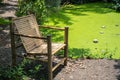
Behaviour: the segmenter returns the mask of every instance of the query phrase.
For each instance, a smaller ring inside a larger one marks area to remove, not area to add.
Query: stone
[[[105,28],[105,26],[100,27],[103,28]]]
[[[94,43],[98,43],[98,39],[94,39],[93,42]]]
[[[69,76],[71,80],[72,78],[73,80],[73,76]]]
[[[100,34],[104,34],[104,32],[102,31],[100,31]]]
[[[115,26],[117,27],[120,26],[116,24]]]

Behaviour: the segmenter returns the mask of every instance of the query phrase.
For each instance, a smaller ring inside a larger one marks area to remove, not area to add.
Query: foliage
[[[45,3],[46,7],[60,7],[61,0],[45,0]]]
[[[41,65],[40,64],[36,65],[33,66],[32,62],[29,60],[25,59],[21,62],[23,63],[18,64],[17,66],[11,67],[10,66],[4,67],[0,67],[0,80],[26,80],[28,76],[30,78],[35,78],[36,80],[36,76],[37,78],[37,79],[41,80],[45,80],[46,79],[42,76],[40,75],[42,74],[37,73],[40,71]],[[31,63],[33,67],[28,66],[30,65]]]
[[[86,49],[82,48],[81,49],[74,48],[70,49],[69,50],[69,54],[70,52],[69,57],[74,59],[79,58],[88,58],[88,57],[90,53],[90,49]]]
[[[40,80],[45,80],[47,78],[45,72],[46,70],[41,70],[44,69],[42,65],[41,66],[40,61],[30,61],[26,64],[25,64],[24,68],[24,72],[27,74],[25,75],[33,79]],[[47,73],[48,72],[46,72],[46,73]]]
[[[116,11],[119,12],[120,12],[120,0],[113,0],[114,6],[113,6]]]
[[[2,18],[0,18],[0,25],[6,25],[10,23],[10,21],[6,19]]]
[[[71,48],[73,49],[69,49],[69,54],[70,52],[69,57],[73,59],[81,58],[86,59],[86,58],[89,59],[104,59],[102,58],[108,59],[112,59],[112,58],[115,54],[116,50],[113,50],[113,52],[107,49],[105,49],[105,50],[100,52],[100,51],[97,50],[97,53],[93,53],[89,50],[91,49],[87,49],[81,48],[82,49],[75,48]]]
[[[23,68],[20,66],[11,67],[7,66],[9,67],[0,67],[0,80],[23,80],[24,72],[23,73]]]
[[[46,20],[47,22],[47,17],[51,14],[58,11],[58,9],[60,6],[61,0],[30,0],[22,1],[24,0],[19,0],[18,3],[18,9],[16,13],[17,16],[21,16],[29,14],[35,14],[36,17],[39,24],[43,24]]]
[[[99,1],[106,2],[111,2],[111,0],[62,0],[62,4],[67,4],[65,3],[69,4],[67,3],[76,4],[81,4],[93,2],[101,2]]]
[[[0,0],[0,4],[2,1],[4,0]]]
[[[37,17],[37,21],[39,21],[40,24],[44,23],[42,21],[44,21],[46,16],[46,8],[45,8],[45,3],[44,3],[44,0],[26,0],[26,1],[20,0],[18,1],[18,9],[16,13],[17,16],[23,16],[23,15],[27,15],[27,14],[35,14],[36,17]],[[40,22],[41,21],[41,22]]]

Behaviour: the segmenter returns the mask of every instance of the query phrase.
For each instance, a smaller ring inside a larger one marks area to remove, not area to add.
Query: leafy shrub
[[[23,63],[24,67],[23,65],[24,69],[25,76],[29,77],[36,80],[47,80],[47,74],[48,76],[47,71],[46,69],[45,71],[45,65],[44,65],[38,60],[30,60],[26,59],[23,61],[28,63]],[[42,64],[42,65],[41,66],[41,64]]]
[[[59,6],[60,7],[61,0],[24,0],[26,1],[22,0],[19,0],[18,3],[18,9],[16,13],[17,16],[21,16],[29,14],[34,14],[36,17],[39,24],[43,24],[47,19],[47,18],[49,15],[50,13],[51,15],[51,10],[53,13],[56,9],[57,11]]]
[[[71,58],[75,59],[80,58],[90,58],[90,52],[91,54],[90,49],[86,49],[82,48],[78,49],[79,48],[71,48],[73,49],[69,49],[69,53],[71,54],[67,55]]]
[[[9,67],[0,67],[0,80],[23,80],[24,72],[23,73],[23,68],[21,66],[11,67],[7,66]]]
[[[18,9],[16,13],[17,16],[21,16],[29,14],[33,14],[37,17],[37,21],[38,20],[41,25],[43,23],[39,21],[44,21],[46,14],[46,10],[44,0],[29,0],[23,1],[25,0],[19,0],[18,3]]]
[[[82,4],[92,2],[104,1],[105,3],[105,1],[109,2],[109,0],[62,0],[62,4],[68,3],[77,4]]]
[[[0,18],[0,25],[6,25],[10,23],[10,21],[6,19],[2,18]]]
[[[120,12],[120,0],[113,0],[114,6],[113,4],[113,9],[114,9],[118,12]]]
[[[2,1],[4,0],[0,0],[0,4]]]
[[[45,0],[45,5],[48,7],[60,7],[61,0]]]
[[[2,18],[0,18],[0,31],[4,29],[10,22],[9,20]]]
[[[35,65],[34,66],[30,60],[25,59],[21,62],[23,63],[18,64],[17,66],[11,67],[10,66],[4,67],[0,67],[0,80],[26,80],[26,78],[29,78],[27,77],[32,78],[39,80],[45,80],[45,76],[44,78],[43,75],[41,77],[41,74],[38,74],[41,72],[43,74],[44,73],[40,71],[41,68],[41,65],[39,64]],[[30,65],[31,64],[33,65]]]
[[[119,12],[120,12],[120,3],[117,3],[115,6],[116,11]]]

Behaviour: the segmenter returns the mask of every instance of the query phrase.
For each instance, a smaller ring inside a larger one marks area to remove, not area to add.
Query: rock
[[[85,65],[81,65],[80,68],[81,69],[86,69],[86,66]]]
[[[105,28],[105,26],[100,27],[103,28]]]
[[[9,30],[3,30],[3,32],[9,34]]]
[[[73,80],[73,76],[69,76],[71,77],[69,78]]]
[[[63,78],[59,79],[62,80],[66,80]]]
[[[116,24],[115,26],[117,27],[120,26]]]
[[[119,34],[114,34],[117,36],[119,36],[120,34],[118,33]]]
[[[102,31],[100,31],[100,34],[104,34],[104,32]]]
[[[98,39],[94,39],[93,42],[94,43],[98,43]]]

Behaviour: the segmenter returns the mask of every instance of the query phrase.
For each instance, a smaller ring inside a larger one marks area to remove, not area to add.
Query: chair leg
[[[48,80],[52,80],[53,79],[52,66],[52,53],[51,49],[52,51],[51,44],[51,36],[49,34],[47,37],[48,41],[47,42],[48,46],[47,50],[48,48],[47,52],[48,50]]]
[[[67,66],[67,62],[68,52],[68,27],[65,27],[65,31],[64,35],[65,33],[64,40],[66,42],[63,42],[67,45],[64,47],[64,56],[66,59],[64,62],[64,66]]]
[[[12,59],[12,66],[15,66],[16,64],[16,55],[15,44],[14,31],[12,24],[11,22],[10,26],[10,30],[11,42],[11,47]]]
[[[64,56],[66,59],[64,62],[64,66],[67,66],[67,58],[68,50],[67,46],[65,46],[64,51]]]
[[[52,56],[50,57],[49,55],[48,57],[48,80],[52,80],[53,76],[52,70]]]

